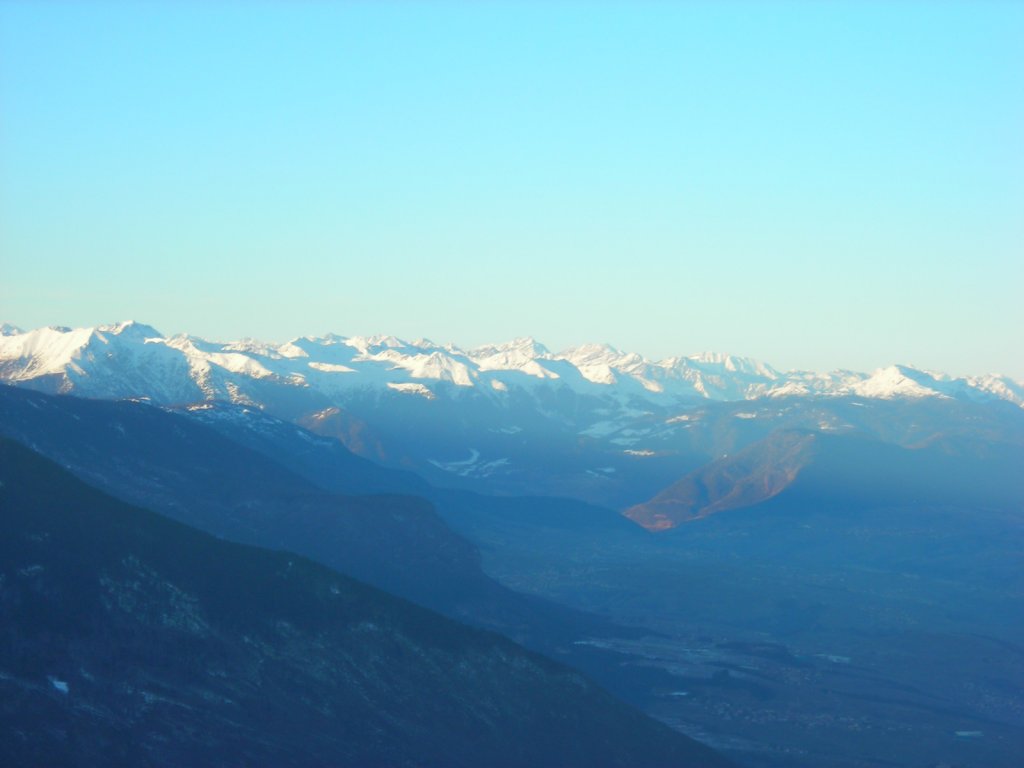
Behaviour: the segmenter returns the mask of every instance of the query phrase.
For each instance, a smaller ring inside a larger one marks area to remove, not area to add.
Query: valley
[[[1024,740],[1024,2],[735,0],[731,2],[287,2],[0,2],[0,768],[1023,768]]]
[[[738,521],[717,518],[686,524],[676,539],[570,555],[551,538],[546,545],[536,540],[483,547],[485,569],[511,586],[651,630],[644,638],[589,637],[585,642],[620,654],[623,668],[663,670],[669,674],[636,700],[652,715],[724,751],[745,765],[853,768],[932,765],[1014,766],[1024,744],[1024,629],[1020,609],[1024,592],[1019,559],[1024,533],[1015,518],[990,520],[983,532],[972,517],[946,510],[886,509],[860,512],[860,519],[835,531],[834,515],[803,512],[782,521],[790,532],[780,532],[762,518],[786,512],[782,501],[773,509],[751,511]],[[915,518],[893,524],[894,515]]]
[[[297,340],[292,348],[167,341],[133,324],[74,335],[70,363],[42,348],[1,364],[9,386],[0,388],[0,429],[109,493],[233,541],[294,552],[475,627],[491,630],[584,673],[623,701],[748,768],[1014,767],[1024,733],[1024,519],[1024,414],[1012,383],[944,377],[903,368],[870,376],[790,374],[723,355],[660,367],[598,346],[557,356],[530,342],[467,353],[406,344],[397,340]],[[285,374],[300,358],[320,377],[347,365],[361,384],[326,390],[318,378]],[[450,379],[452,360],[465,367],[466,379]],[[90,351],[97,342],[112,348],[104,357]],[[503,370],[503,390],[486,383]],[[796,379],[818,388],[795,392]],[[24,338],[6,348],[28,350]]]

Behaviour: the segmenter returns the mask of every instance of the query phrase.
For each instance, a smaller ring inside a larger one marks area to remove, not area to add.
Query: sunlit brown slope
[[[648,529],[658,531],[721,512],[757,505],[777,496],[795,503],[837,508],[924,504],[978,508],[1016,506],[1024,496],[1024,485],[1019,470],[1024,454],[1019,446],[1008,444],[979,445],[974,441],[951,438],[913,449],[876,441],[862,435],[799,431],[777,432],[734,455],[723,457],[689,474],[651,499],[626,511],[628,517]]]
[[[689,474],[647,502],[630,508],[625,514],[631,519],[650,530],[662,530],[674,527],[684,522],[726,510],[750,506],[775,496],[789,486],[809,460],[815,444],[815,437],[812,433],[785,432],[775,434],[732,456],[725,456]]]

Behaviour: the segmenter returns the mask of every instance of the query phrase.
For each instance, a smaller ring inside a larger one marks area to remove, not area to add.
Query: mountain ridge
[[[89,329],[51,328],[0,336],[0,383],[37,391],[106,400],[143,399],[154,405],[216,417],[219,410],[249,408],[339,441],[350,451],[393,470],[412,471],[433,485],[501,495],[569,497],[622,510],[647,500],[687,471],[740,449],[776,429],[797,427],[828,431],[865,431],[885,441],[909,445],[955,432],[1024,443],[1024,385],[1007,377],[959,378],[893,365],[870,374],[841,371],[824,374],[779,371],[758,361],[712,353],[650,361],[606,344],[583,345],[555,354],[531,337],[470,349],[387,336],[298,338],[279,345],[248,339],[222,344],[183,334],[167,337],[141,323],[120,323]]]
[[[126,373],[145,365],[176,385],[144,394],[165,403],[218,398],[240,403],[252,399],[238,382],[272,382],[282,386],[307,387],[330,397],[352,387],[420,383],[431,393],[430,383],[477,389],[499,397],[510,385],[520,387],[555,382],[586,393],[603,394],[611,387],[624,396],[652,400],[741,400],[792,395],[852,395],[883,398],[928,396],[1009,400],[1024,408],[1024,383],[997,374],[957,377],[896,364],[867,373],[844,370],[827,372],[781,371],[754,359],[709,352],[654,360],[604,344],[583,344],[554,353],[531,337],[464,349],[452,344],[438,345],[424,338],[409,342],[394,336],[302,336],[278,345],[249,339],[221,343],[183,334],[165,337],[154,328],[134,320],[88,328],[47,327],[26,331],[5,324],[0,341],[0,380],[62,392],[80,389],[97,396],[139,396],[138,387]],[[118,383],[103,375],[116,367],[122,380]]]

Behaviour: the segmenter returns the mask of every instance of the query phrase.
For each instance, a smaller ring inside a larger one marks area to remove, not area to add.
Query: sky
[[[463,2],[115,3],[0,0],[0,318],[27,328],[49,325],[87,326],[127,319],[219,340],[249,337],[282,341],[299,335],[388,333],[468,346],[531,334],[555,350],[593,340],[656,358],[710,350],[753,356],[781,368],[868,370],[901,362],[961,375],[1000,372],[1024,380],[1024,2]]]

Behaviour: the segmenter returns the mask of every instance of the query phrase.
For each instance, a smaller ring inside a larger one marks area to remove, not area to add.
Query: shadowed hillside
[[[581,676],[490,633],[469,629],[294,555],[230,544],[104,495],[24,447],[0,440],[0,690],[0,762],[11,765],[267,765],[714,766],[727,764],[711,752],[622,705]]]

